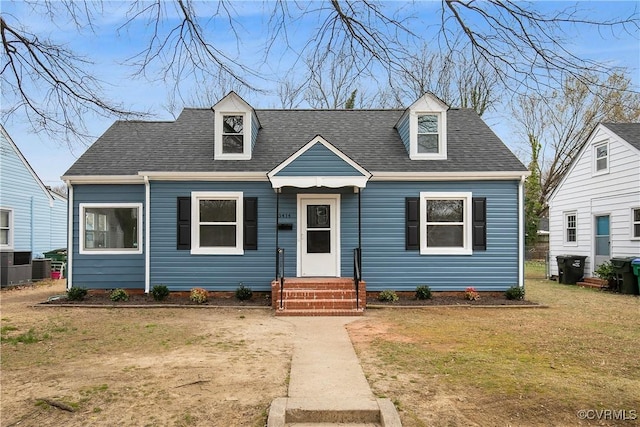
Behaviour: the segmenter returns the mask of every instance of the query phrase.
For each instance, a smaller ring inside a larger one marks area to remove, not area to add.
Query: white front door
[[[312,194],[299,194],[298,199],[298,261],[297,272],[300,277],[310,276],[339,277],[340,273],[340,220],[339,216],[340,206],[340,195]]]

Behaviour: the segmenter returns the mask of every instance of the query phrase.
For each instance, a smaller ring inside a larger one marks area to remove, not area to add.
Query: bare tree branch
[[[91,62],[60,45],[9,25],[3,14],[0,18],[0,36],[2,40],[2,63],[0,67],[2,86],[3,109],[2,114],[4,120],[17,111],[22,111],[36,131],[43,130],[53,136],[63,136],[69,143],[73,138],[91,138],[84,125],[83,117],[89,113],[105,116],[126,117],[140,114],[125,109],[119,104],[110,102],[103,94],[101,83],[90,71]]]

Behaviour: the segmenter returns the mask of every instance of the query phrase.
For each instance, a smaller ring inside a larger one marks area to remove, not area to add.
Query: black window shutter
[[[177,197],[177,250],[191,250],[191,197]]]
[[[473,250],[477,250],[481,251],[487,249],[486,234],[486,198],[482,197],[474,198],[472,200],[472,212],[473,222],[472,226],[473,234]]]
[[[257,234],[258,230],[257,215],[258,217],[257,208],[257,197],[244,197],[244,214],[243,212],[244,221],[243,236],[244,234],[244,250],[258,250],[258,241]]]
[[[406,250],[420,250],[420,227],[419,220],[420,216],[419,213],[420,205],[418,197],[408,197],[405,199],[406,211]]]

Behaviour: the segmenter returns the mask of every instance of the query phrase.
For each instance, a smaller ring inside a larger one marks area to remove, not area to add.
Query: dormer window
[[[234,92],[230,93],[213,106],[214,114],[214,160],[250,160],[252,156],[252,151],[257,139],[257,135],[260,124],[253,108],[248,104]]]
[[[244,115],[223,115],[222,151],[222,154],[242,154],[244,151]]]
[[[427,93],[411,105],[400,118],[395,126],[411,160],[447,160],[447,116],[448,106],[432,94]]]
[[[439,153],[439,128],[438,124],[439,120],[439,116],[434,114],[422,114],[417,116],[417,152],[421,154],[424,153]]]
[[[411,160],[428,160],[447,159],[446,142],[446,112],[410,112],[410,143],[409,152]]]

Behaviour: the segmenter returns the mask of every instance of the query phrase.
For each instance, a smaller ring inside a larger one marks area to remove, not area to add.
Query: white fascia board
[[[158,181],[268,181],[266,172],[152,172],[142,171],[138,173],[141,177],[148,177],[148,179]]]
[[[144,177],[139,175],[88,175],[66,176],[61,176],[61,180],[73,184],[144,184]]]
[[[480,172],[377,172],[373,171],[371,181],[456,181],[479,180],[517,180],[530,175],[530,171]]]
[[[347,187],[352,187],[365,188],[368,181],[368,178],[364,176],[287,176],[285,177],[272,177],[270,180],[273,188],[276,189],[289,186],[299,188],[324,187],[334,188]]]

